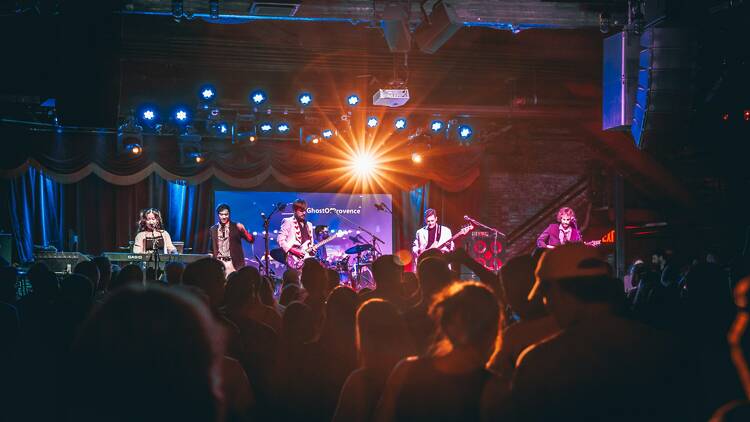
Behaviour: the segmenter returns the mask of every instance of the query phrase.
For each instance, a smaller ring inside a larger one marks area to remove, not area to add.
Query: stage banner
[[[257,238],[254,244],[243,243],[247,264],[252,265],[264,256],[263,225],[263,218],[261,214],[269,215],[276,209],[270,220],[270,250],[279,248],[276,238],[282,219],[293,216],[292,202],[299,197],[308,203],[307,218],[317,230],[327,227],[329,235],[340,236],[326,244],[322,257],[330,263],[347,257],[346,250],[357,245],[375,245],[382,254],[393,254],[393,246],[392,215],[386,210],[392,210],[392,198],[390,194],[362,194],[283,192],[219,191],[215,191],[215,207],[224,202],[231,207],[231,220],[242,223]],[[374,241],[366,231],[372,233],[383,242]],[[369,247],[363,246],[361,254],[369,254]],[[278,204],[285,208],[279,212]]]

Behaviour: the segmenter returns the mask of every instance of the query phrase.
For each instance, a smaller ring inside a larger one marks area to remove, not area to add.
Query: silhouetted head
[[[110,290],[114,290],[120,287],[131,284],[144,285],[144,273],[140,266],[133,264],[128,264],[121,269],[116,278],[112,281],[110,286]]]
[[[505,263],[501,268],[502,284],[508,304],[514,312],[520,316],[522,320],[528,320],[537,318],[547,315],[541,295],[535,296],[532,300],[528,300],[528,296],[535,281],[535,277],[534,272],[536,264],[530,255],[521,255],[512,258]]]
[[[100,274],[98,267],[96,263],[92,261],[83,261],[78,263],[75,267],[73,272],[76,274],[80,274],[88,278],[91,282],[95,290],[99,290]]]
[[[187,265],[183,273],[182,280],[183,284],[195,286],[203,290],[210,299],[211,308],[215,309],[218,308],[224,299],[225,270],[224,265],[221,261],[213,258],[203,258]]]
[[[363,367],[388,369],[393,367],[397,362],[415,352],[411,336],[403,319],[395,306],[386,300],[380,299],[371,299],[362,304],[356,315],[356,339],[360,362]]]
[[[108,257],[102,256],[97,256],[92,260],[96,265],[99,270],[99,282],[96,288],[99,291],[105,291],[109,289],[109,286],[112,279],[112,266],[111,262]]]

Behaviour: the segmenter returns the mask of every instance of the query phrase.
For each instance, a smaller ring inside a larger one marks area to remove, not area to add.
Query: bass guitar
[[[349,233],[349,231],[339,231],[334,235],[332,235],[325,239],[315,244],[310,240],[305,241],[302,245],[296,245],[292,247],[302,252],[303,256],[298,256],[290,252],[287,253],[286,260],[287,265],[291,268],[298,270],[302,268],[305,259],[315,256],[318,249],[334,239],[339,238]]]

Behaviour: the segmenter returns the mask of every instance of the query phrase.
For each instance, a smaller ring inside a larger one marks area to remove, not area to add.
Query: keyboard
[[[153,255],[149,253],[113,252],[104,252],[102,255],[108,258],[112,263],[128,263],[153,262]],[[160,263],[177,262],[182,262],[186,264],[194,262],[203,258],[212,256],[208,254],[159,254],[159,259]]]

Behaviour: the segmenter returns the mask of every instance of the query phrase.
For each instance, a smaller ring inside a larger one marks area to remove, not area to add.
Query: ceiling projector
[[[407,103],[410,97],[408,89],[404,88],[398,89],[379,89],[373,96],[373,104],[378,106],[397,107],[401,106]]]

